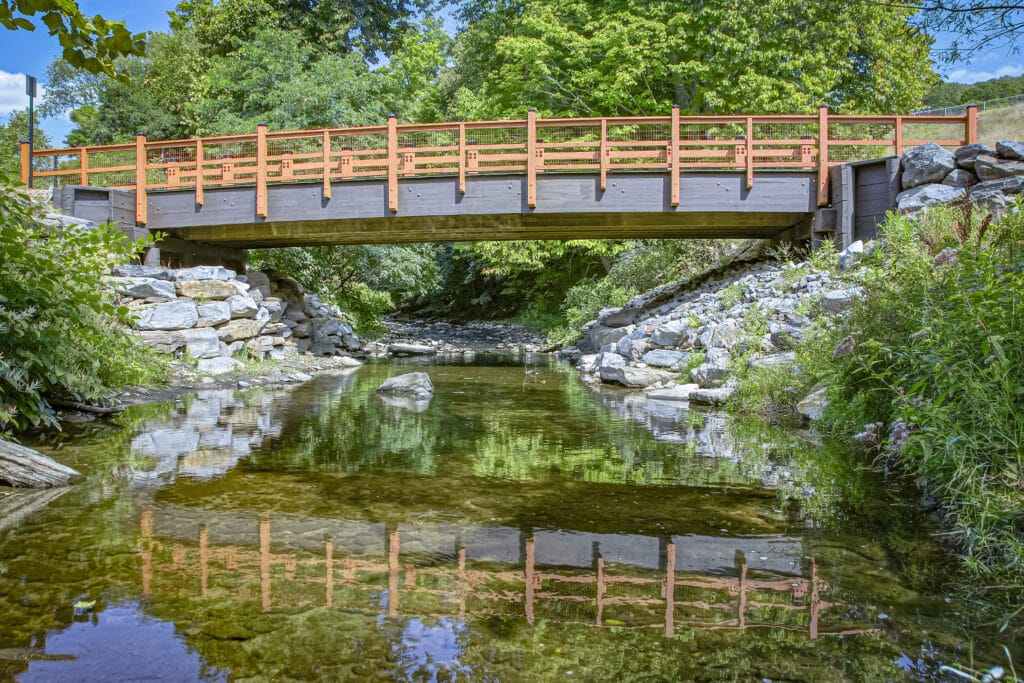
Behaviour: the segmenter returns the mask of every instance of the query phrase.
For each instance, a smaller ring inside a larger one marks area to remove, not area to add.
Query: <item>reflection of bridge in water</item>
[[[209,525],[200,520],[203,513],[175,508],[142,511],[142,592],[149,597],[163,577],[197,576],[201,595],[228,590],[241,602],[256,600],[256,581],[262,609],[323,606],[396,617],[401,613],[425,617],[524,616],[530,625],[541,619],[606,627],[659,628],[670,639],[678,629],[773,629],[806,633],[812,641],[823,635],[849,635],[875,631],[860,624],[843,623],[839,605],[823,599],[822,592],[828,590],[813,559],[804,562],[800,541],[783,537],[723,538],[700,536],[667,537],[551,531],[529,531],[497,526],[400,525],[389,529],[384,524],[341,520],[275,520],[278,551],[272,549],[270,519],[218,513]]]

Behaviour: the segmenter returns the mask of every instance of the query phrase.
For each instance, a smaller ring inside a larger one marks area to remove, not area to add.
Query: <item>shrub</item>
[[[916,221],[891,216],[881,230],[884,247],[867,257],[859,278],[866,294],[847,317],[819,330],[802,344],[798,356],[802,367],[829,387],[830,406],[825,416],[834,427],[852,434],[866,424],[881,423],[879,447],[913,474],[927,493],[944,502],[970,568],[977,572],[1006,572],[1024,576],[1024,217],[1019,208],[994,226],[965,206],[931,211]],[[845,352],[836,352],[842,340],[847,340]]]
[[[41,209],[32,205],[25,194],[0,184],[0,431],[56,424],[50,405],[51,401],[95,402],[108,398],[110,387],[156,379],[161,371],[151,355],[116,323],[125,319],[128,310],[114,305],[112,293],[101,280],[115,264],[127,262],[144,244],[127,244],[122,232],[110,224],[95,229],[69,228],[56,232],[41,221]]]

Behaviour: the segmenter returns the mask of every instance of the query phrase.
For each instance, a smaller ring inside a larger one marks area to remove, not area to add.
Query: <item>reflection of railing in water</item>
[[[273,567],[283,567],[284,581],[325,586],[322,605],[335,608],[335,587],[367,588],[368,582],[357,580],[357,574],[387,574],[387,582],[376,587],[387,590],[386,615],[397,618],[401,597],[427,595],[445,599],[457,598],[459,619],[467,617],[467,601],[473,599],[491,603],[521,603],[527,623],[534,624],[538,606],[563,600],[596,606],[595,622],[562,621],[603,626],[628,626],[622,620],[608,620],[605,608],[621,606],[661,609],[663,622],[649,626],[664,629],[665,637],[672,638],[677,628],[728,629],[767,628],[806,632],[812,641],[823,635],[848,635],[872,632],[876,629],[823,629],[820,624],[822,612],[835,605],[821,598],[821,591],[829,586],[818,577],[816,561],[811,561],[810,578],[750,579],[745,558],[738,559],[737,578],[698,575],[676,571],[676,548],[673,542],[664,547],[664,576],[658,578],[607,573],[603,556],[595,556],[594,573],[564,574],[541,571],[536,566],[534,537],[526,537],[522,570],[471,569],[467,567],[465,547],[456,548],[457,568],[418,566],[401,562],[399,531],[386,531],[386,561],[335,557],[333,539],[325,536],[323,558],[304,558],[271,552],[270,520],[260,519],[257,550],[238,545],[210,546],[206,525],[199,526],[197,546],[191,562],[184,543],[172,543],[170,564],[158,564],[153,554],[168,545],[153,537],[153,511],[145,510],[141,518],[142,591],[150,597],[156,572],[198,574],[201,594],[207,594],[212,573],[236,572],[253,581],[258,573],[262,610],[269,611],[273,604]],[[808,612],[807,627],[756,621],[749,614],[756,608]],[[683,600],[676,597],[678,588],[728,592],[727,601]],[[659,598],[608,594],[615,585],[659,586]],[[676,618],[680,607],[734,615],[714,620],[683,620]],[[595,585],[592,595],[562,594],[554,591],[555,584]],[[789,603],[756,600],[758,592],[791,593]],[[523,585],[522,590],[488,590],[484,585],[493,581]],[[454,589],[430,588],[440,579],[454,579]],[[417,616],[452,617],[456,612],[429,613],[416,609]],[[299,576],[300,567],[317,568],[316,576]],[[358,606],[344,605],[345,609],[360,611]]]

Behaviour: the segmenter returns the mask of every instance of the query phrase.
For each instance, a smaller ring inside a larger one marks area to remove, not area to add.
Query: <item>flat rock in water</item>
[[[632,388],[641,388],[650,386],[659,382],[670,381],[676,377],[675,373],[651,369],[620,366],[621,367],[606,367],[599,370],[602,381]]]
[[[389,345],[388,350],[395,355],[432,355],[436,353],[436,349],[432,346],[426,345],[397,343]]]
[[[722,388],[703,388],[692,392],[689,397],[689,403],[696,404],[717,406],[725,404],[734,392],[734,388],[730,387],[724,387]]]
[[[427,373],[423,372],[415,372],[390,377],[375,390],[380,393],[402,396],[408,396],[420,400],[429,399],[433,394],[433,386]]]
[[[645,393],[649,399],[657,400],[678,401],[684,402],[689,400],[690,394],[699,389],[699,385],[695,384],[684,384],[660,389],[648,389]]]

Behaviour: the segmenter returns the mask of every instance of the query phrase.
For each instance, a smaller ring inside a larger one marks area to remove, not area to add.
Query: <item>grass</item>
[[[984,112],[979,115],[979,141],[990,146],[994,149],[997,140],[1024,140],[1024,103]]]

